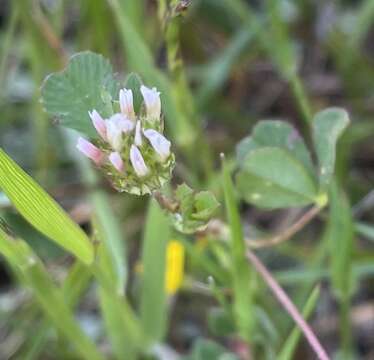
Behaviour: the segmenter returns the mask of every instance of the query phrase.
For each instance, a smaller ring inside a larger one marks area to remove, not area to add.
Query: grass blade
[[[75,346],[75,350],[82,358],[86,359],[101,360],[103,358],[89,338],[83,332],[75,320],[73,315],[64,300],[62,291],[54,285],[47,272],[40,261],[25,242],[19,239],[13,239],[2,230],[0,228],[0,251],[20,276],[24,284],[31,289],[37,301],[44,312],[53,324],[64,336],[68,340]]]
[[[49,238],[73,254],[86,264],[92,263],[94,256],[93,246],[86,235],[77,224],[74,223],[60,206],[26,173],[0,148],[0,186],[23,217],[34,227]]]
[[[145,229],[142,252],[143,278],[141,294],[141,303],[140,312],[142,325],[147,335],[151,341],[157,341],[163,338],[166,328],[166,300],[165,279],[166,257],[166,247],[171,234],[170,231],[169,220],[154,200],[150,201]]]
[[[253,318],[251,286],[251,275],[245,255],[246,249],[240,217],[229,167],[223,158],[223,175],[222,184],[224,192],[226,211],[230,228],[231,236],[231,240],[232,272],[232,276],[234,295],[234,312],[236,320],[238,324],[240,334],[247,342],[250,338],[253,327]]]
[[[286,340],[282,347],[282,348],[277,356],[277,360],[292,360],[292,358],[301,335],[300,329],[296,325]],[[319,297],[320,291],[319,286],[316,286],[312,291],[310,295],[307,300],[302,312],[303,317],[307,320],[311,314],[315,307]]]

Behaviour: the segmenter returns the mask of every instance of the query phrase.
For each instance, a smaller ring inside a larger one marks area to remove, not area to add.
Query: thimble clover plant
[[[160,193],[163,186],[170,180],[175,163],[175,157],[172,151],[172,145],[165,135],[160,92],[154,87],[146,87],[137,75],[130,74],[122,88],[116,80],[109,62],[100,55],[89,52],[83,52],[72,57],[67,67],[63,72],[51,74],[45,81],[42,91],[42,102],[47,112],[56,117],[61,124],[79,131],[83,135],[78,138],[76,147],[81,153],[92,161],[95,165],[110,181],[117,191],[138,195],[154,194],[162,207],[169,212],[174,223],[180,231],[189,233],[203,229],[218,205],[212,193],[207,196],[206,192],[196,193],[191,189],[188,193],[189,201],[185,196],[181,199],[169,200]],[[174,207],[164,205],[171,201]]]

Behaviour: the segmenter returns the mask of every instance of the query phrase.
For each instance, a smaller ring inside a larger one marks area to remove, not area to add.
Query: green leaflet
[[[252,131],[251,135],[246,137],[238,144],[236,149],[238,165],[240,166],[249,152],[264,147],[279,147],[287,150],[297,159],[303,164],[310,174],[311,176],[315,176],[314,166],[311,159],[310,154],[302,138],[294,127],[290,124],[286,122],[277,120],[264,120],[256,124]]]
[[[299,206],[307,205],[316,201],[317,193],[317,188],[313,178],[309,174],[301,162],[288,151],[281,148],[273,147],[265,147],[250,152],[245,158],[240,170],[236,176],[237,187],[240,194],[245,200],[260,207],[267,208],[275,208]]]
[[[344,109],[336,108],[329,108],[316,114],[312,121],[313,139],[316,153],[318,158],[320,182],[321,187],[325,190],[331,181],[332,176],[334,172],[336,153],[336,145],[339,138],[349,123],[348,113]]]
[[[71,58],[66,69],[61,72],[49,75],[45,80],[42,89],[42,102],[46,110],[50,115],[54,116],[65,126],[76,130],[90,137],[97,137],[97,133],[94,128],[89,117],[88,112],[96,109],[103,117],[107,117],[111,115],[111,109],[110,98],[118,100],[119,86],[112,73],[112,68],[108,60],[102,56],[88,51],[75,55]]]

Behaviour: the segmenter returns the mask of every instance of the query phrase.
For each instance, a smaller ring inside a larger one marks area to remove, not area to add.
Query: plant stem
[[[299,231],[305,226],[320,212],[322,208],[318,206],[315,206],[301,216],[299,220],[283,231],[278,234],[268,238],[258,239],[247,239],[246,242],[249,247],[254,249],[258,248],[269,247],[280,244],[289,239]]]
[[[188,120],[196,127],[200,127],[195,104],[188,82],[184,68],[184,63],[181,55],[180,42],[180,23],[182,16],[174,11],[178,8],[179,0],[172,0],[169,5],[169,9],[166,5],[164,1],[159,1],[159,14],[161,22],[164,23],[168,63],[168,68],[171,75],[172,88],[171,89],[177,105],[179,109]],[[207,178],[211,174],[213,166],[212,160],[208,145],[204,139],[202,129],[198,129],[197,138],[198,146],[195,142],[189,145],[188,152],[193,159],[192,163],[200,164],[200,168]],[[196,151],[200,151],[198,157]]]
[[[340,319],[339,323],[340,329],[340,333],[342,350],[342,354],[347,358],[351,353],[352,348],[351,347],[352,343],[351,342],[351,334],[350,311],[350,299],[349,295],[341,299],[339,304],[340,308],[339,315]]]
[[[292,91],[297,101],[298,106],[300,110],[304,123],[309,126],[312,116],[312,112],[307,95],[306,94],[305,89],[302,82],[301,81],[299,76],[295,73],[291,78],[290,80],[289,80]]]
[[[314,333],[291,300],[285,292],[280,286],[256,255],[252,252],[249,249],[246,254],[248,260],[250,261],[257,271],[262,277],[278,300],[285,309],[294,320],[304,334],[306,338],[320,360],[330,360],[327,354]]]

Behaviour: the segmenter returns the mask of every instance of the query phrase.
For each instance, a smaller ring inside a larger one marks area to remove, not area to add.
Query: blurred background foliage
[[[166,121],[166,132],[173,141],[178,163],[174,178],[175,182],[185,181],[198,189],[211,189],[221,199],[219,153],[224,152],[230,165],[234,166],[235,145],[248,134],[256,122],[265,119],[287,120],[300,130],[309,145],[312,141],[307,122],[315,112],[329,106],[339,106],[348,110],[352,122],[340,141],[337,154],[336,177],[345,194],[335,191],[331,196],[331,206],[288,242],[259,252],[263,260],[292,297],[298,307],[302,308],[314,284],[321,283],[319,297],[310,322],[329,353],[361,359],[374,359],[374,188],[374,1],[210,0],[175,1],[117,0],[0,0],[0,143],[2,148],[52,195],[86,231],[90,231],[93,209],[101,208],[101,216],[106,217],[106,231],[126,245],[128,278],[127,291],[132,302],[138,291],[140,240],[144,224],[147,203],[144,199],[115,193],[103,179],[99,179],[75,153],[69,134],[44,112],[39,101],[41,84],[49,73],[61,70],[73,53],[85,50],[98,52],[110,59],[121,81],[131,71],[139,73],[147,86],[156,86],[161,90]],[[197,339],[206,336],[240,354],[240,345],[232,335],[232,322],[221,314],[225,304],[216,292],[225,290],[230,262],[223,246],[203,234],[182,239],[186,252],[186,271],[181,289],[170,301],[166,347],[159,349],[168,360],[173,349],[182,354],[188,353]],[[0,262],[0,359],[53,359],[57,352],[63,358],[74,358],[65,347],[64,341],[53,333],[39,341],[40,327],[45,326],[30,294],[18,285],[5,263]],[[259,318],[258,343],[263,345],[257,358],[274,358],[293,324],[258,279],[255,293],[257,308],[252,312]],[[24,238],[42,259],[57,282],[61,282],[73,260],[30,226],[14,211],[6,197],[0,192],[0,215],[18,236]],[[263,211],[243,203],[240,212],[245,234],[273,233],[290,225],[300,215],[300,209]],[[97,298],[91,286],[84,286],[82,291],[73,301],[80,324],[89,335],[99,342],[103,351],[110,353],[98,311]],[[293,358],[314,358],[305,343],[301,341]],[[343,295],[339,294],[344,278],[352,278],[352,285]],[[218,345],[211,346],[212,360],[222,352]],[[108,298],[101,303],[114,307]],[[202,345],[198,342],[194,349],[196,354]],[[212,275],[217,284],[206,281]]]

